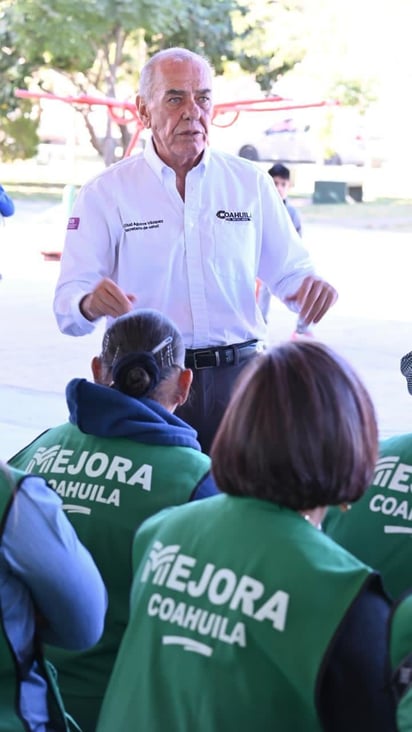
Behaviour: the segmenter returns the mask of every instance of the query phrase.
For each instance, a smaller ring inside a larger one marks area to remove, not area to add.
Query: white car
[[[259,119],[259,115],[243,113],[243,119],[236,122],[231,127],[212,129],[211,138],[212,144],[227,151],[253,161],[266,161],[270,162],[281,161],[287,163],[318,163],[364,165],[366,160],[366,147],[364,137],[357,131],[349,129],[345,132],[336,131],[332,135],[327,147],[322,140],[319,129],[308,120],[301,120],[290,117],[280,119],[278,114]]]

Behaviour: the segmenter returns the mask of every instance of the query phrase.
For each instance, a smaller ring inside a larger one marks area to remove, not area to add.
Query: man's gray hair
[[[212,78],[213,76],[213,68],[208,60],[199,54],[184,48],[178,47],[169,48],[161,50],[156,53],[146,62],[141,71],[139,89],[139,93],[144,101],[148,101],[152,95],[153,88],[154,74],[157,64],[164,59],[173,59],[179,61],[192,61],[203,64],[209,71]]]

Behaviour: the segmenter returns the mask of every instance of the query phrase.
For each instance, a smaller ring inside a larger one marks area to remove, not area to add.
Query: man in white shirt
[[[155,53],[142,70],[137,106],[141,120],[152,133],[143,153],[121,160],[82,187],[69,220],[53,308],[61,332],[78,336],[92,331],[99,317],[116,317],[135,307],[156,308],[175,321],[184,337],[187,353],[186,366],[194,370],[193,396],[179,414],[197,429],[203,449],[208,450],[230,394],[231,385],[242,367],[257,351],[259,341],[265,338],[266,327],[255,298],[256,277],[267,283],[272,293],[298,312],[305,323],[318,322],[338,297],[333,287],[316,275],[308,255],[270,179],[251,162],[209,148],[208,132],[213,114],[212,95],[212,69],[204,58],[187,50],[176,48]]]

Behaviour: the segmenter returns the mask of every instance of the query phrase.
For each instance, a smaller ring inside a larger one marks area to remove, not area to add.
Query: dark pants
[[[223,365],[205,368],[195,368],[191,360],[187,359],[186,365],[193,369],[193,385],[187,402],[176,410],[176,414],[198,431],[198,438],[203,452],[209,453],[212,442],[231,395],[233,386],[239,374],[245,366],[257,353],[256,346],[238,350],[235,363],[228,365]]]

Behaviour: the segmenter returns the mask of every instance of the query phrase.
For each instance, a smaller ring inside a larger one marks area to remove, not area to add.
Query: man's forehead
[[[154,77],[155,85],[164,93],[168,93],[172,91],[184,92],[189,90],[192,91],[211,92],[212,86],[212,80],[210,71],[208,67],[200,62],[172,60],[165,60],[163,63],[159,63]]]

